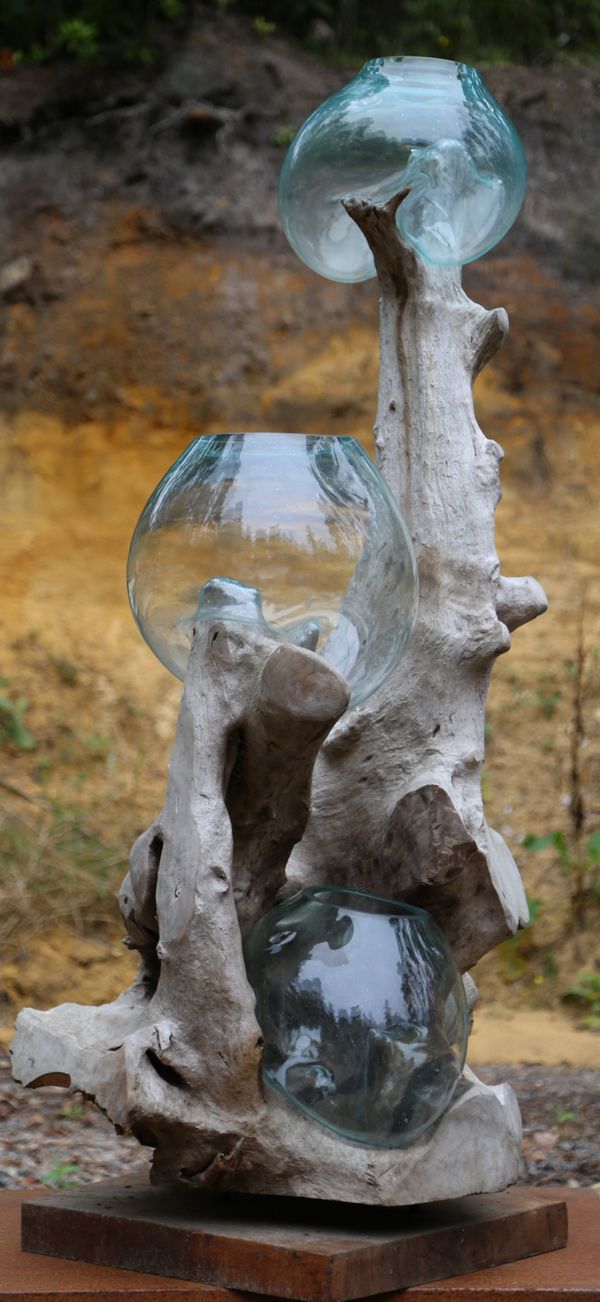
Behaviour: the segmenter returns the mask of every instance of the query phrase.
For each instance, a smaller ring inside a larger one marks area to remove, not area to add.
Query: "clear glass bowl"
[[[254,926],[244,942],[247,973],[256,995],[257,1015],[264,1037],[264,1077],[268,1085],[309,1116],[349,1140],[383,1148],[408,1145],[427,1133],[448,1107],[465,1063],[468,1021],[462,978],[444,936],[426,911],[367,893],[338,887],[320,886],[306,889],[275,908]]]
[[[186,670],[194,623],[203,618],[257,626],[276,640],[286,640],[317,651],[345,676],[352,690],[351,704],[357,704],[380,685],[402,656],[411,632],[417,601],[417,574],[412,546],[403,518],[376,466],[353,438],[266,433],[202,436],[193,442],[163,478],[145,506],[133,535],[128,562],[128,590],[134,617],[145,640],[165,666],[183,680]]]
[[[374,276],[374,261],[364,237],[339,200],[347,195],[383,202],[409,185],[411,192],[398,208],[397,223],[404,239],[425,261],[442,266],[465,264],[489,250],[505,235],[519,212],[525,192],[527,171],[523,148],[514,127],[473,67],[437,58],[397,57],[372,59],[352,81],[322,104],[301,127],[284,160],[279,191],[280,212],[285,233],[298,255],[317,273],[338,281],[361,281]]]

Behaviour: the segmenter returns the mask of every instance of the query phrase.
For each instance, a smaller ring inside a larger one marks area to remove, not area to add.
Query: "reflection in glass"
[[[264,1036],[264,1076],[267,1083],[306,1114],[348,1139],[379,1147],[400,1147],[423,1137],[448,1107],[465,1063],[468,1023],[463,984],[446,939],[428,914],[420,909],[349,889],[323,886],[306,889],[278,906],[254,926],[245,943],[247,973],[256,995],[258,1021]]]
[[[435,58],[400,57],[374,59],[348,84],[322,104],[301,127],[284,160],[280,185],[280,210],[284,230],[296,252],[315,272],[338,281],[361,281],[375,275],[373,259],[363,235],[339,202],[346,195],[383,202],[407,186],[411,192],[398,209],[397,223],[405,240],[427,261],[437,265],[461,265],[491,249],[511,227],[522,204],[526,182],[526,162],[518,134],[475,70],[463,64]]]
[[[185,676],[194,623],[206,618],[253,626],[277,640],[286,640],[319,652],[349,680],[353,705],[368,696],[397,664],[411,632],[418,592],[413,549],[403,519],[381,475],[355,439],[342,437],[252,433],[208,436],[196,439],[163,478],[146,505],[133,535],[128,564],[128,588],[132,609],[142,635],[160,660],[181,679]]]

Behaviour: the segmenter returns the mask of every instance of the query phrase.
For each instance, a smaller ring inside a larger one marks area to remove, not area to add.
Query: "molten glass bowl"
[[[398,57],[372,59],[351,82],[322,104],[301,127],[284,160],[280,185],[280,212],[285,233],[298,255],[317,273],[338,281],[361,281],[375,275],[373,259],[363,235],[345,211],[340,200],[348,195],[382,203],[408,186],[411,192],[398,208],[397,223],[403,237],[425,261],[438,265],[460,265],[475,259],[493,247],[511,227],[522,204],[526,183],[526,161],[517,132],[474,68],[437,58]]]
[[[128,590],[134,616],[144,639],[167,668],[184,679],[194,625],[204,618],[257,627],[277,641],[286,640],[319,652],[349,680],[353,705],[368,696],[395,667],[408,641],[416,609],[417,579],[412,546],[404,521],[380,473],[353,438],[291,434],[251,433],[199,437],[167,472],[144,508],[132,540],[128,564]]]
[[[278,906],[254,926],[244,943],[248,978],[256,993],[257,1015],[264,1037],[264,1076],[267,1083],[303,1112],[347,1139],[379,1147],[402,1147],[424,1136],[448,1107],[463,1069],[469,1030],[463,983],[446,939],[428,914],[420,909],[350,889],[323,886],[306,889]]]

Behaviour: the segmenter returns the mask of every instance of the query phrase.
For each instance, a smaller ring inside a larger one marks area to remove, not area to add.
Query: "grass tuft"
[[[24,814],[12,808],[0,812],[0,945],[15,938],[21,928],[26,933],[43,931],[57,923],[67,923],[79,933],[88,932],[95,926],[114,923],[115,907],[114,895],[126,868],[125,856],[86,827],[82,812],[48,803],[45,807]]]

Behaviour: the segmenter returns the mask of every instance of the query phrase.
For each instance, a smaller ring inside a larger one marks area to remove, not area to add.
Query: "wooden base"
[[[22,1246],[27,1251],[199,1282],[208,1285],[312,1302],[343,1302],[480,1269],[565,1247],[567,1235],[566,1205],[560,1198],[548,1199],[535,1190],[522,1188],[411,1208],[387,1209],[277,1198],[251,1198],[234,1195],[198,1195],[183,1188],[153,1189],[142,1179],[123,1179],[83,1187],[25,1202],[22,1217]]]
[[[554,1201],[559,1197],[567,1203],[569,1214],[569,1240],[565,1249],[443,1281],[415,1286],[400,1294],[389,1293],[385,1302],[598,1302],[600,1273],[600,1199],[592,1189],[548,1188],[535,1191],[540,1200]],[[0,1299],[4,1302],[247,1302],[249,1296],[201,1284],[21,1252],[19,1244],[22,1204],[40,1195],[19,1190],[0,1190]]]

